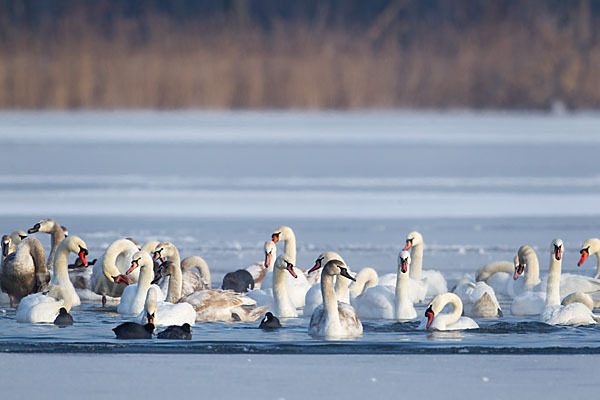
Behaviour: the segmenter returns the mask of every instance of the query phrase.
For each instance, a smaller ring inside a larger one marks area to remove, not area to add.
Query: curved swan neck
[[[453,309],[451,313],[445,314],[441,313],[435,317],[442,323],[446,326],[451,325],[455,323],[459,320],[461,316],[463,311],[463,307],[462,303],[458,297],[452,293],[446,293],[439,296],[439,312],[449,303],[453,305]]]
[[[131,248],[131,246],[135,246],[132,242],[126,239],[119,239],[111,244],[106,251],[103,258],[103,262],[102,267],[104,274],[108,279],[113,276],[117,276],[122,273],[120,272],[116,265],[116,260],[119,254]]]
[[[340,324],[338,307],[337,300],[333,285],[333,276],[325,273],[323,273],[321,277],[321,290],[323,298],[323,303],[325,308],[325,312],[327,316],[327,320],[329,324]],[[338,279],[344,279],[344,278],[338,275]]]
[[[411,259],[410,278],[417,280],[421,280],[422,276],[423,248],[423,243],[419,243],[412,246],[411,255]]]
[[[284,253],[288,254],[289,255],[291,259],[293,264],[296,265],[296,243],[295,234],[290,229],[290,231],[286,237],[285,242],[284,249]]]
[[[539,281],[539,262],[536,253],[531,247],[527,246],[522,250],[522,258],[526,258],[526,266],[525,275],[524,290],[531,291],[535,285],[537,285]]]
[[[338,276],[336,279],[335,287],[336,299],[341,302],[350,303],[349,292],[349,283],[352,282],[348,279]]]
[[[181,270],[183,271],[187,269],[193,268],[197,268],[200,272],[201,277],[207,284],[210,289],[212,286],[210,269],[206,261],[202,257],[198,256],[191,256],[184,259],[181,263]]]
[[[65,242],[64,244],[60,245],[57,249],[55,256],[54,263],[54,273],[53,282],[60,282],[65,279],[70,281],[68,273],[68,258],[71,251],[70,251]]]
[[[368,267],[360,271],[356,277],[356,282],[354,282],[350,285],[349,289],[357,296],[361,294],[367,289],[371,287],[377,286],[379,281],[377,273],[373,268]]]
[[[551,254],[549,270],[547,281],[545,307],[560,305],[560,279],[561,275],[562,259],[557,261],[554,255],[555,254]]]
[[[170,269],[170,277],[169,281],[167,297],[167,301],[174,304],[178,302],[181,297],[183,283],[182,276],[182,271],[180,267],[174,263]]]
[[[54,264],[55,256],[57,249],[60,243],[65,239],[65,235],[63,229],[58,223],[54,222],[54,224],[50,232],[51,238],[51,251],[48,258],[48,265],[50,266],[50,270],[54,268]]]
[[[33,260],[34,264],[34,270],[36,278],[38,283],[47,283],[49,274],[47,266],[45,257],[45,253],[43,247],[39,241],[32,238],[33,239],[26,239],[24,244],[29,252]]]
[[[137,285],[137,293],[136,291],[137,296],[141,296],[145,299],[147,292],[151,285],[152,280],[154,276],[153,263],[149,264],[151,265],[143,264],[140,267],[140,271]]]

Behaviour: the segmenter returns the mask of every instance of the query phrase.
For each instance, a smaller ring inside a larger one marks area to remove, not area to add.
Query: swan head
[[[514,280],[518,279],[519,276],[523,274],[527,266],[527,258],[526,253],[533,250],[530,246],[524,245],[519,248],[517,255],[514,259],[515,271],[513,277]]]
[[[16,245],[26,238],[27,238],[27,234],[22,230],[17,230],[13,232],[12,232],[10,236],[11,239],[14,244]]]
[[[582,265],[590,254],[594,254],[600,250],[600,239],[592,238],[585,241],[582,245],[580,251],[581,256],[579,261],[577,265],[580,266]]]
[[[165,262],[167,257],[173,257],[176,248],[173,243],[169,242],[162,242],[157,244],[154,250],[152,259],[157,262],[160,258],[161,262]]]
[[[281,226],[277,228],[276,228],[273,233],[271,238],[274,243],[276,243],[281,240],[287,240],[294,236],[293,230],[289,227],[287,226]]]
[[[2,238],[2,244],[1,242],[2,250],[2,256],[5,257],[8,255],[9,249],[12,240],[10,235],[3,235]]]
[[[423,243],[423,238],[421,234],[419,232],[413,231],[407,235],[405,247],[402,249],[406,251],[408,250],[412,247],[418,245],[422,245]]]
[[[177,265],[172,261],[167,260],[159,266],[158,270],[156,272],[154,279],[151,284],[153,284],[157,283],[162,277],[165,277],[173,275],[174,273],[175,268],[177,268]]]
[[[309,274],[319,269],[326,264],[331,260],[339,260],[343,262],[345,264],[344,260],[343,259],[337,252],[329,251],[320,254],[315,261],[315,265],[308,271],[308,275]]]
[[[286,254],[281,254],[283,255],[278,256],[275,262],[275,263],[274,267],[281,270],[286,270],[295,278],[297,278],[297,275],[293,268],[294,266],[291,257]]]
[[[550,250],[554,258],[558,261],[560,261],[564,252],[564,245],[562,240],[558,238],[557,238],[552,241],[552,242],[550,246]]]
[[[126,271],[126,275],[130,274],[137,268],[144,268],[151,267],[153,270],[153,260],[147,252],[143,251],[139,251],[133,254],[130,268]]]
[[[264,246],[265,258],[264,266],[268,269],[273,267],[273,264],[276,257],[277,250],[274,242],[270,240],[265,242]]]
[[[345,263],[339,260],[330,260],[324,265],[323,270],[323,274],[330,275],[330,276],[339,275],[356,282],[356,279],[350,275],[346,266]]]
[[[440,313],[449,302],[454,302],[456,308],[458,303],[462,310],[462,302],[456,294],[452,293],[444,293],[438,295],[431,300],[427,307],[425,312],[425,316],[427,319],[426,329],[429,329],[436,315]]]
[[[51,232],[54,227],[56,223],[54,220],[50,219],[42,219],[26,232],[30,234],[38,232],[43,232],[47,233]]]
[[[65,248],[70,252],[77,254],[84,266],[88,266],[87,256],[88,252],[86,243],[80,238],[77,236],[71,236],[62,240],[57,251]]]
[[[398,258],[398,265],[399,269],[402,273],[406,273],[408,272],[411,261],[411,257],[409,252],[405,250],[404,250],[399,253]]]

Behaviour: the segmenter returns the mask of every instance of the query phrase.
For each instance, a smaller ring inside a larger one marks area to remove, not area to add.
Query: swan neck
[[[441,314],[436,317],[441,320],[441,321],[446,327],[455,323],[460,319],[463,311],[463,305],[458,296],[451,296],[451,293],[447,293],[443,298],[443,304],[440,310],[442,310],[446,304],[450,303],[453,307],[453,309],[450,313],[446,314]]]
[[[337,300],[333,284],[333,276],[326,274],[322,274],[321,279],[321,288],[323,300],[325,311],[327,318],[328,324],[339,324],[339,314]],[[339,276],[338,279],[342,279]]]
[[[182,271],[180,267],[173,265],[172,272],[170,276],[167,297],[167,301],[174,304],[178,302],[181,297],[182,289]]]
[[[531,248],[527,253],[527,268],[525,272],[525,276],[524,289],[530,292],[539,282],[539,262],[536,253]]]
[[[546,307],[560,305],[560,283],[562,260],[557,260],[552,253],[550,260],[549,273],[548,273],[546,293],[546,300],[545,305]]]
[[[284,251],[291,259],[292,263],[292,264],[296,265],[296,242],[295,235],[291,231],[285,240]]]
[[[595,253],[597,263],[596,270],[596,274],[595,272],[594,278],[597,279],[600,277],[600,249]]]
[[[53,282],[61,282],[65,279],[70,281],[68,273],[68,257],[71,251],[65,246],[60,246],[57,250],[55,255],[54,266],[54,273]]]
[[[102,267],[104,274],[107,278],[121,274],[119,270],[116,265],[116,260],[119,254],[123,252],[128,249],[129,245],[126,241],[128,239],[120,239],[120,240],[111,244],[104,254]]]
[[[422,278],[423,249],[423,245],[424,244],[420,243],[412,246],[411,257],[410,278],[417,280],[421,280]]]
[[[198,256],[191,256],[183,260],[181,264],[181,270],[184,271],[184,270],[196,267],[200,272],[201,277],[207,284],[209,289],[212,287],[210,270],[206,261],[202,257]]]
[[[52,270],[54,266],[54,261],[56,252],[59,245],[65,237],[64,232],[60,226],[56,222],[50,232],[51,238],[51,251],[48,258],[48,267]]]
[[[369,267],[367,267],[360,271],[356,277],[356,282],[352,283],[349,288],[353,293],[357,296],[361,294],[367,289],[374,286],[378,286],[378,278],[377,274],[375,270]]]
[[[137,289],[136,296],[145,298],[150,287],[154,275],[153,266],[148,266],[144,264],[139,268],[141,268],[138,280]]]
[[[294,308],[290,303],[290,300],[288,294],[286,278],[287,270],[278,268],[275,268],[273,272],[273,294],[275,303],[280,314],[282,310],[288,310]]]
[[[344,277],[338,276],[336,280],[335,287],[336,299],[341,302],[350,303],[349,294],[349,286],[350,280]]]
[[[399,320],[399,313],[403,304],[408,304],[410,300],[408,296],[409,284],[409,272],[403,273],[402,272],[400,267],[398,268],[397,277],[395,295],[395,318]]]

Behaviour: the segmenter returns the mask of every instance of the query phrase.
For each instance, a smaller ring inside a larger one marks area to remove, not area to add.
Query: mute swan
[[[2,269],[0,273],[0,287],[3,293],[7,293],[10,299],[10,304],[13,308],[15,304],[27,295],[38,292],[44,289],[50,280],[50,275],[47,269],[46,264],[44,250],[39,240],[32,238],[27,238],[20,242],[15,252],[9,254],[2,263]]]
[[[261,289],[263,282],[271,282],[271,279],[265,279],[269,273],[273,272],[273,267],[276,256],[276,247],[273,241],[270,240],[265,242],[264,246],[265,258],[265,262],[258,262],[246,268],[246,269],[252,276],[254,280],[254,289]]]
[[[484,282],[479,282],[475,283],[468,281],[461,281],[453,291],[457,295],[460,297],[463,304],[464,315],[476,318],[494,318],[503,316],[500,305],[494,293],[494,289]]]
[[[56,251],[54,259],[54,273],[51,282],[54,285],[58,285],[65,289],[67,295],[71,306],[77,306],[81,304],[80,299],[70,279],[68,269],[68,258],[70,253],[75,253],[82,260],[83,265],[87,266],[87,258],[88,253],[87,246],[83,240],[77,236],[69,236],[61,241]]]
[[[423,252],[423,236],[418,232],[412,232],[407,235],[406,244],[403,250],[407,251],[412,248],[411,252],[412,264],[410,277],[415,280],[421,280],[421,279],[427,283],[427,289],[426,296],[429,297],[434,296],[438,294],[447,292],[447,283],[441,272],[434,270],[422,270]]]
[[[518,262],[498,261],[486,265],[478,270],[477,271],[475,277],[475,282],[484,282],[492,288],[496,294],[510,296],[507,290],[508,284],[514,273],[514,267]]]
[[[360,296],[355,299],[354,303],[359,316],[364,319],[381,319],[410,320],[416,318],[417,314],[412,301],[409,298],[409,279],[411,259],[409,251],[401,251],[398,256],[398,268],[396,286],[393,291],[390,286],[377,286],[369,289]]]
[[[164,262],[166,258],[171,261],[181,269],[182,277],[182,291],[181,295],[185,296],[201,290],[210,289],[211,285],[211,276],[209,267],[205,260],[199,256],[194,256],[188,257],[181,262],[179,252],[176,246],[170,242],[161,242],[155,247],[153,257],[154,261],[159,259]]]
[[[596,255],[597,262],[596,271],[593,278],[598,279],[600,276],[600,239],[596,238],[592,238],[587,240],[582,244],[580,252],[581,256],[579,261],[577,265],[580,266],[584,263],[588,256],[592,254]]]
[[[178,340],[192,340],[192,329],[190,324],[186,323],[180,326],[174,325],[169,326],[168,328],[161,332],[157,333],[157,339]]]
[[[303,311],[303,316],[312,316],[313,313],[316,307],[323,303],[322,292],[320,286],[313,285],[305,295],[305,305]],[[348,288],[349,284],[351,281],[347,279],[336,279],[335,288],[336,297],[338,301],[350,304],[350,296]],[[329,251],[321,254],[317,258],[313,267],[310,272],[316,271],[332,260],[338,260],[346,264],[343,258],[336,252]],[[346,268],[350,274],[350,269],[346,267]]]
[[[23,298],[17,309],[16,316],[17,322],[24,323],[54,323],[60,313],[60,309],[70,310],[72,306],[69,301],[69,296],[65,289],[56,285],[51,285],[47,293],[36,293]]]
[[[272,291],[274,279],[271,274],[274,269],[274,263],[277,251],[273,241],[267,241],[265,244],[265,262],[270,265],[269,270],[261,285],[260,290],[251,291],[250,297],[254,298],[259,304],[268,304],[272,302]],[[312,286],[306,278],[306,274],[294,265],[294,270],[298,276],[295,277],[290,274],[285,274],[286,285],[288,294],[295,308],[305,308],[306,294]],[[314,273],[309,276],[314,277]]]
[[[111,244],[106,250],[102,258],[102,262],[96,263],[94,266],[90,283],[92,291],[97,294],[102,296],[102,306],[106,306],[107,296],[117,299],[121,297],[125,287],[129,284],[137,283],[139,275],[139,269],[126,276],[126,271],[130,268],[132,255],[140,250],[133,242],[127,239],[118,239]]]
[[[438,295],[429,303],[425,312],[425,316],[428,320],[421,322],[420,329],[430,329],[442,331],[458,330],[475,329],[479,328],[478,324],[470,318],[462,316],[463,306],[459,297],[453,293],[446,293]],[[452,304],[453,308],[452,312],[447,314],[441,312],[448,303]]]
[[[596,321],[590,309],[583,304],[578,302],[572,303],[565,306],[561,305],[560,299],[561,270],[563,250],[563,243],[561,239],[554,239],[551,246],[552,251],[547,283],[547,289],[544,309],[540,316],[540,321],[552,325],[578,325],[595,324]]]
[[[161,302],[165,299],[164,295],[157,285],[151,285],[154,275],[153,261],[148,253],[144,251],[138,251],[132,256],[131,265],[126,274],[128,275],[139,268],[139,275],[137,284],[133,284],[126,287],[121,297],[121,300],[117,308],[118,314],[131,315],[137,315],[143,310],[148,291],[151,287],[155,287],[160,293],[158,297]]]
[[[271,237],[272,240],[275,244],[279,241],[285,241],[284,253],[291,257],[292,263],[296,266],[296,240],[295,235],[291,227],[285,226],[279,226],[274,232]],[[318,283],[321,275],[317,272],[304,274],[308,284],[311,286]],[[300,268],[296,268],[300,270]]]
[[[288,285],[286,277],[288,273],[296,280],[298,276],[294,270],[294,266],[291,258],[288,254],[284,254],[277,257],[274,267],[273,274],[273,289],[263,289],[248,292],[248,296],[256,300],[258,305],[268,305],[272,307],[272,311],[281,318],[295,318],[299,315],[296,310],[298,308],[294,302],[294,300],[290,295],[290,285]]]
[[[163,295],[158,287],[153,286],[148,289],[143,309],[137,317],[136,322],[141,324],[148,323],[147,315],[151,315],[155,318],[153,324],[156,326],[162,326],[181,325],[185,323],[192,325],[195,323],[196,314],[194,309],[189,303],[181,303],[175,304],[157,300]],[[153,262],[148,256],[148,259],[141,260],[140,263],[144,263]]]
[[[282,328],[282,326],[278,318],[274,316],[271,312],[267,312],[264,318],[261,322],[258,329],[262,329],[266,331],[271,331],[276,330]]]
[[[70,236],[61,242],[56,252],[55,261],[55,268],[50,289],[47,295],[40,293],[33,294],[23,298],[17,310],[16,318],[18,322],[40,323],[53,323],[63,306],[68,312],[72,307],[80,304],[80,300],[68,276],[68,257],[71,252],[77,254],[82,260],[84,265],[88,263],[86,257],[88,253],[86,244],[83,240],[76,236]]]
[[[26,238],[27,238],[27,234],[22,230],[12,231],[11,235],[4,235],[2,238],[2,261],[9,254],[15,252],[19,243]]]
[[[62,226],[55,221],[51,219],[42,219],[26,232],[30,234],[38,232],[42,232],[47,233],[51,235],[51,249],[50,253],[48,257],[47,265],[49,270],[52,271],[54,267],[55,254],[60,243],[66,236]]]
[[[347,337],[353,337],[362,335],[363,328],[357,313],[352,306],[346,303],[338,302],[334,291],[333,282],[334,276],[348,278],[346,279],[355,280],[349,274],[343,262],[338,260],[330,260],[323,268],[321,276],[321,286],[324,303],[318,306],[315,310],[312,316],[309,324],[308,333],[313,336],[328,338]]]

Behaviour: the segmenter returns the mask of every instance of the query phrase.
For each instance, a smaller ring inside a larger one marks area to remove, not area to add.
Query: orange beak
[[[118,275],[117,277],[113,277],[115,283],[123,282],[125,285],[129,285],[130,283],[130,278],[125,275]]]
[[[589,255],[589,253],[588,251],[584,249],[585,250],[581,250],[581,257],[577,265],[580,266],[583,264]]]
[[[402,249],[405,251],[409,250],[411,248],[412,244],[412,240],[408,239],[406,240],[406,244],[404,248]]]
[[[431,307],[431,306],[426,310],[425,315],[427,318],[426,330],[427,329],[429,329],[433,321],[434,317],[434,313]]]
[[[322,260],[318,259],[315,261],[315,265],[308,271],[308,274],[312,273],[312,272],[317,270],[321,268],[321,261]]]
[[[275,244],[276,243],[279,241],[279,235],[275,234],[273,234],[272,236],[272,240]]]
[[[131,266],[126,272],[127,275],[134,271],[138,266],[138,262],[134,260],[133,262],[132,260]]]
[[[82,262],[84,266],[88,266],[88,262],[86,258],[86,250],[81,250],[78,254],[78,255]]]
[[[265,268],[269,268],[269,267],[271,263],[271,257],[272,257],[271,253],[266,253],[265,257],[265,261],[264,264]]]
[[[291,275],[295,278],[297,278],[297,275],[293,269],[293,265],[292,264],[288,264],[287,268],[286,268]]]
[[[561,260],[562,256],[562,249],[560,248],[556,248],[555,251],[555,256],[556,260]]]

